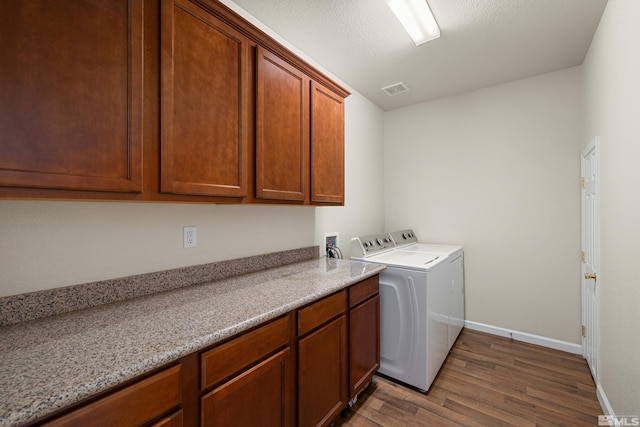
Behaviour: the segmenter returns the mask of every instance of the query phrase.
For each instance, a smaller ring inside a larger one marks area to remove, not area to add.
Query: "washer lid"
[[[456,245],[431,244],[421,243],[413,243],[404,246],[398,247],[397,251],[398,250],[404,251],[419,252],[424,252],[442,254],[450,256],[457,252],[463,250],[462,246]]]
[[[372,262],[383,263],[389,265],[408,267],[427,270],[438,264],[441,260],[446,259],[446,255],[436,253],[395,250],[390,252],[383,253],[369,258],[367,260]]]

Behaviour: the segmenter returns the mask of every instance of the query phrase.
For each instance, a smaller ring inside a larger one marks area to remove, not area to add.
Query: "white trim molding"
[[[476,322],[465,320],[465,326],[466,328],[495,335],[542,346],[575,354],[582,355],[582,345],[560,340],[508,329]]]
[[[604,413],[604,415],[610,415],[615,417],[615,414],[611,405],[607,398],[603,388],[602,388],[601,384],[597,384],[597,397],[602,409],[603,409]]]

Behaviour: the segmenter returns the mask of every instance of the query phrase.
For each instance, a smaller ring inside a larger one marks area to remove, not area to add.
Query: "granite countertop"
[[[378,273],[384,269],[384,265],[320,258],[253,273],[59,315],[0,327],[0,426],[16,426],[29,422],[227,338]]]

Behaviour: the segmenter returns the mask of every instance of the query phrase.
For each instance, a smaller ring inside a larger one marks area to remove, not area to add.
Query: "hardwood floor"
[[[458,339],[430,389],[426,394],[377,376],[369,388],[346,414],[336,420],[334,426],[382,426],[386,427],[405,426],[592,426],[598,426],[598,415],[603,413],[597,399],[595,386],[585,360],[580,356],[470,330],[464,329]]]

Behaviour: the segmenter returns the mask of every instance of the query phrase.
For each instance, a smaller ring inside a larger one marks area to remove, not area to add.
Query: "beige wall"
[[[2,296],[162,270],[305,246],[313,245],[314,207],[239,206],[170,204],[29,201],[0,201],[0,253],[3,257],[0,272],[0,295]],[[198,247],[189,249],[182,248],[182,226],[194,225],[198,227]]]
[[[640,41],[640,3],[636,0],[611,0],[608,4],[584,63],[586,109],[584,146],[595,136],[600,136],[601,162],[601,204],[601,270],[598,277],[600,296],[600,383],[616,415],[640,415],[640,284],[638,265],[640,258],[640,149]]]
[[[0,201],[0,297],[47,289],[265,253],[322,244],[322,232],[339,231],[343,248],[354,235],[383,230],[382,174],[367,176],[367,168],[382,169],[382,111],[356,92],[346,100],[345,159],[346,203],[344,207],[257,206],[238,205],[27,201]],[[198,248],[182,249],[182,226],[198,226]],[[235,6],[236,10],[301,56],[311,60]]]
[[[573,68],[395,110],[385,113],[385,225],[387,229],[414,228],[421,241],[463,244],[465,249],[466,320],[580,344],[580,194],[579,190],[581,129],[581,68]]]

